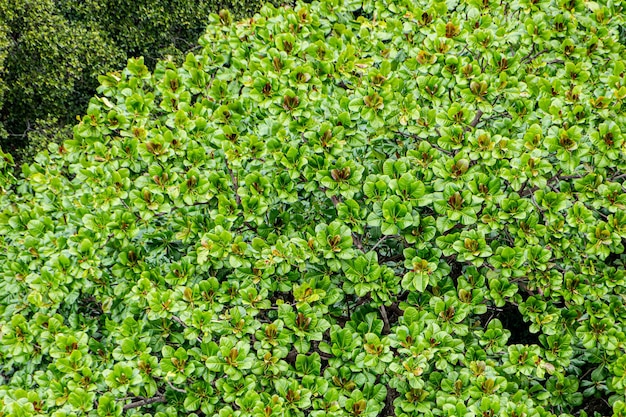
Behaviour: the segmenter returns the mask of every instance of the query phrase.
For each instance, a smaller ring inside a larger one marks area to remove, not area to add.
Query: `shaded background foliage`
[[[68,139],[76,115],[81,113],[98,85],[97,76],[123,67],[129,57],[143,56],[148,67],[152,68],[158,59],[167,56],[179,62],[185,51],[192,49],[208,23],[209,14],[223,8],[230,9],[235,18],[251,15],[260,7],[260,2],[245,0],[91,0],[7,0],[0,2],[0,145],[14,154],[18,160],[29,160],[52,140]],[[279,0],[272,0],[276,4],[285,3]]]
[[[0,109],[3,105],[3,100],[4,96],[7,86],[2,77],[2,75],[4,72],[4,62],[7,55],[9,42],[8,37],[8,32],[9,30],[7,24],[0,19]],[[4,137],[6,134],[2,123],[0,121],[0,138]]]
[[[8,27],[7,37],[8,43],[3,78],[7,88],[0,116],[10,135],[10,141],[19,146],[27,140],[23,133],[35,128],[38,119],[57,117],[61,123],[70,122],[83,106],[94,87],[97,75],[114,68],[124,61],[126,55],[115,46],[105,33],[78,22],[70,22],[60,14],[57,4],[52,0],[34,1],[10,0],[2,3],[2,19]]]

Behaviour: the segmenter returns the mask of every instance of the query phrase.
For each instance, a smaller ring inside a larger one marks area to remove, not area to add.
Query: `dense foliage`
[[[4,124],[10,134],[8,138],[0,132],[0,144],[7,148],[23,150],[15,153],[21,158],[32,159],[36,151],[44,147],[53,136],[63,134],[67,123],[75,124],[75,115],[82,113],[98,84],[97,76],[108,71],[122,68],[129,57],[144,56],[149,67],[153,68],[157,60],[165,56],[182,63],[185,52],[195,47],[197,39],[205,31],[209,14],[225,7],[231,9],[237,17],[252,15],[260,6],[260,2],[244,0],[21,0],[3,0],[0,4],[0,81],[0,123]],[[2,93],[5,88],[6,92],[3,106]]]
[[[251,17],[260,8],[261,2],[246,0],[140,0],[56,0],[62,13],[69,21],[85,23],[105,31],[109,39],[130,57],[144,56],[147,67],[152,68],[157,60],[168,54],[176,58],[184,56],[183,52],[196,47],[198,37],[204,32],[209,21],[209,13],[228,8],[235,18]],[[281,5],[281,1],[273,0],[272,4]],[[288,4],[293,2],[286,0],[282,3]]]
[[[0,108],[2,108],[4,95],[7,88],[6,83],[2,80],[2,75],[4,72],[4,62],[6,58],[8,51],[8,47],[9,41],[7,35],[9,29],[7,25],[0,20]],[[6,132],[3,125],[2,121],[0,119],[0,138],[6,137]]]
[[[197,54],[188,54],[182,67],[164,60],[151,72],[141,59],[130,60],[125,70],[100,77],[101,84],[70,140],[39,155],[17,181],[9,173],[10,156],[0,160],[4,178],[0,203],[0,411],[8,416],[65,415],[332,416],[512,416],[626,415],[626,296],[623,247],[626,236],[625,47],[619,42],[623,11],[620,2],[564,0],[468,1],[324,0],[284,10],[266,6],[255,17],[234,24],[227,13],[214,14]]]
[[[10,133],[17,134],[33,128],[37,119],[43,119],[49,115],[62,116],[71,122],[75,114],[82,113],[86,102],[97,85],[97,76],[107,70],[115,68],[115,64],[126,59],[125,54],[114,45],[104,32],[79,22],[70,22],[60,14],[58,6],[54,0],[8,0],[0,3],[0,19],[9,29],[3,37],[7,44],[5,65],[1,74],[7,88],[0,116]]]

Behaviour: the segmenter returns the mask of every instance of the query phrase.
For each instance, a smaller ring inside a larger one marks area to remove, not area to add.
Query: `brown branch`
[[[352,233],[353,244],[358,248],[361,252],[366,253],[365,249],[364,248],[360,239],[356,233]]]
[[[536,186],[532,188],[525,189],[523,193],[519,192],[520,197],[526,197],[530,195],[531,195],[538,190],[539,190],[539,187]]]
[[[536,49],[535,48],[536,45],[534,43],[531,45],[531,49],[529,53],[520,60],[521,63],[525,62],[528,58],[532,56]]]
[[[167,381],[168,386],[173,390],[177,392],[186,394],[187,392],[186,390],[173,386],[171,382],[169,381]]]
[[[435,144],[429,141],[427,141],[421,138],[416,135],[403,132],[399,131],[393,131],[393,133],[398,134],[404,137],[407,137],[412,139],[421,140],[425,141],[430,144],[430,146],[436,149],[441,152],[453,157],[454,153],[453,152],[447,151]],[[436,131],[439,137],[441,135],[438,130],[438,129],[435,128]]]
[[[622,174],[617,176],[616,176],[609,179],[609,181],[614,181],[619,180],[625,178],[626,178],[626,174]]]
[[[342,203],[341,197],[336,195],[331,195],[330,198],[332,202],[335,207],[339,204]],[[323,186],[321,186],[320,189],[322,192],[326,193],[327,190],[328,192],[328,188]]]
[[[391,237],[393,237],[390,235],[385,235],[381,237],[377,242],[370,250],[371,251],[375,251],[375,250],[382,242]],[[399,237],[396,235],[392,236],[395,237]]]
[[[491,116],[481,121],[485,122],[502,118],[512,118],[511,114],[507,111],[503,111],[505,112],[498,113]]]
[[[547,180],[547,184],[553,189],[550,184],[559,181],[569,180],[582,178],[582,175],[559,176],[558,174],[548,179]],[[526,181],[518,192],[521,197],[526,197],[533,194],[541,188],[536,186],[531,188],[526,189],[527,181]]]
[[[475,60],[478,60],[480,56],[467,48],[467,45],[465,45],[464,44],[463,49],[461,52],[462,54],[463,50],[468,52]],[[459,56],[461,56],[460,54]]]
[[[523,194],[528,183],[528,178],[522,185],[519,191],[518,190],[518,195],[522,196],[525,194]],[[507,187],[508,189],[508,186]]]
[[[160,395],[155,397],[150,398],[146,398],[133,402],[130,403],[123,406],[123,410],[127,410],[144,406],[156,403],[162,403],[166,402],[165,397],[164,395]]]
[[[178,317],[174,315],[172,315],[172,320],[176,322],[182,326],[184,328],[188,328],[189,326],[185,323]],[[198,336],[196,339],[199,343],[202,343],[202,338]]]
[[[396,302],[395,302],[388,306],[389,310],[393,312],[398,316],[403,316],[404,312],[399,307],[398,303]]]
[[[539,211],[543,213],[544,211],[538,204],[535,198],[534,193],[530,193],[531,200],[533,204]]]
[[[390,331],[390,325],[388,317],[385,306],[381,304],[380,309],[381,314],[384,324],[383,331],[382,329],[383,334],[388,334]]]
[[[178,317],[174,315],[172,315],[172,319],[182,326],[182,327],[187,328],[188,326]]]
[[[482,110],[479,109],[474,118],[470,124],[470,126],[474,128],[477,126],[480,121],[483,114]]]
[[[510,233],[508,229],[509,228],[504,228],[505,239],[510,243],[511,247],[515,247],[515,243],[514,239]]]
[[[578,179],[583,178],[583,176],[579,174],[577,175],[561,176],[557,176],[550,179],[550,180],[555,179],[559,180],[560,181],[574,179]]]
[[[334,358],[334,355],[323,352],[318,349],[317,352],[321,358],[326,360]]]
[[[534,55],[525,57],[522,61],[524,63],[531,62],[538,57],[550,51],[547,49],[545,49],[535,54]]]
[[[238,194],[238,187],[239,189],[238,181],[230,167],[228,163],[228,159],[225,157],[224,159],[227,170],[231,178],[232,183],[233,185],[233,189],[235,193],[235,198],[238,205],[242,204],[241,203],[241,198]]]
[[[129,211],[133,212],[133,213],[138,220],[141,221],[142,219],[141,215],[139,213],[135,212],[132,211],[128,205],[125,201],[125,200],[120,198],[119,200],[125,208]]]
[[[382,264],[388,262],[397,262],[403,260],[404,260],[404,255],[401,253],[390,256],[380,258],[379,264]]]
[[[355,304],[353,307],[353,309],[355,309],[361,305],[367,303],[365,302],[369,302],[371,299],[371,297],[370,292],[363,297],[359,298],[359,299]],[[349,307],[349,304],[346,305]]]
[[[380,415],[380,416],[384,417],[389,416],[396,416],[395,409],[393,404],[395,399],[400,396],[398,392],[393,388],[387,388],[387,394],[385,400],[385,405]]]

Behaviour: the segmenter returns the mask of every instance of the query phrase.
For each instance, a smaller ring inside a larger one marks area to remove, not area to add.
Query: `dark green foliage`
[[[7,149],[11,154],[16,163],[21,163],[31,161],[37,153],[48,148],[49,144],[62,144],[67,138],[72,137],[73,125],[64,123],[52,117],[42,120],[37,120],[24,138],[28,140],[24,144],[14,148],[12,147]]]
[[[257,1],[227,0],[110,0],[57,0],[59,13],[66,17],[71,22],[80,22],[105,33],[108,39],[129,57],[144,56],[144,61],[149,68],[153,68],[156,61],[168,55],[172,55],[177,60],[184,56],[181,54],[196,46],[198,37],[206,30],[209,14],[227,8],[234,19],[252,16],[261,6]],[[275,4],[280,5],[279,0],[273,0]]]
[[[151,72],[142,59],[131,59],[124,70],[99,77],[100,86],[69,140],[48,146],[15,180],[6,170],[12,159],[0,155],[0,413],[22,417],[79,415],[83,416],[344,417],[396,415],[400,417],[549,417],[626,416],[626,141],[626,48],[618,41],[625,14],[620,2],[567,0],[469,1],[326,0],[289,9],[263,8],[254,18],[232,23],[224,14],[209,14],[210,27],[181,65],[161,60]]]
[[[29,150],[42,150],[31,141],[30,132],[51,128],[63,130],[63,125],[74,122],[76,114],[81,113],[97,85],[97,76],[106,72],[122,68],[129,57],[143,56],[151,69],[157,59],[167,56],[180,62],[184,52],[193,48],[208,23],[209,13],[228,7],[236,17],[252,14],[259,8],[257,1],[192,0],[5,0],[0,3],[0,81],[0,123],[4,124],[11,135],[2,142],[3,133],[0,129],[0,144],[23,159],[29,160],[36,154]]]
[[[0,19],[0,109],[3,107],[4,95],[7,89],[7,85],[3,79],[5,60],[8,53],[8,48],[10,43],[9,38],[9,29],[7,25]],[[4,126],[0,118],[0,140],[6,136],[6,131],[4,130]]]
[[[3,105],[0,109],[0,119],[11,134],[18,135],[33,129],[37,119],[44,119],[51,115],[65,122],[71,121],[80,110],[97,84],[97,76],[123,62],[126,56],[103,32],[77,21],[71,22],[61,15],[54,0],[7,0],[0,3],[0,19],[9,29],[7,36],[9,43],[3,70],[0,74],[7,88]],[[14,141],[18,136],[10,136]]]

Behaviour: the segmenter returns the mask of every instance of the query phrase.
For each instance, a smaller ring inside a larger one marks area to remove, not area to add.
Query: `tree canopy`
[[[620,2],[569,0],[468,1],[325,0],[288,8],[263,7],[255,17],[236,22],[227,12],[213,13],[199,50],[189,54],[181,66],[161,60],[151,72],[142,59],[130,59],[126,68],[100,77],[100,86],[70,139],[43,152],[14,179],[10,155],[0,154],[0,412],[7,416],[126,415],[243,417],[248,416],[626,416],[626,295],[624,241],[626,237],[625,52],[622,35],[624,11]]]

